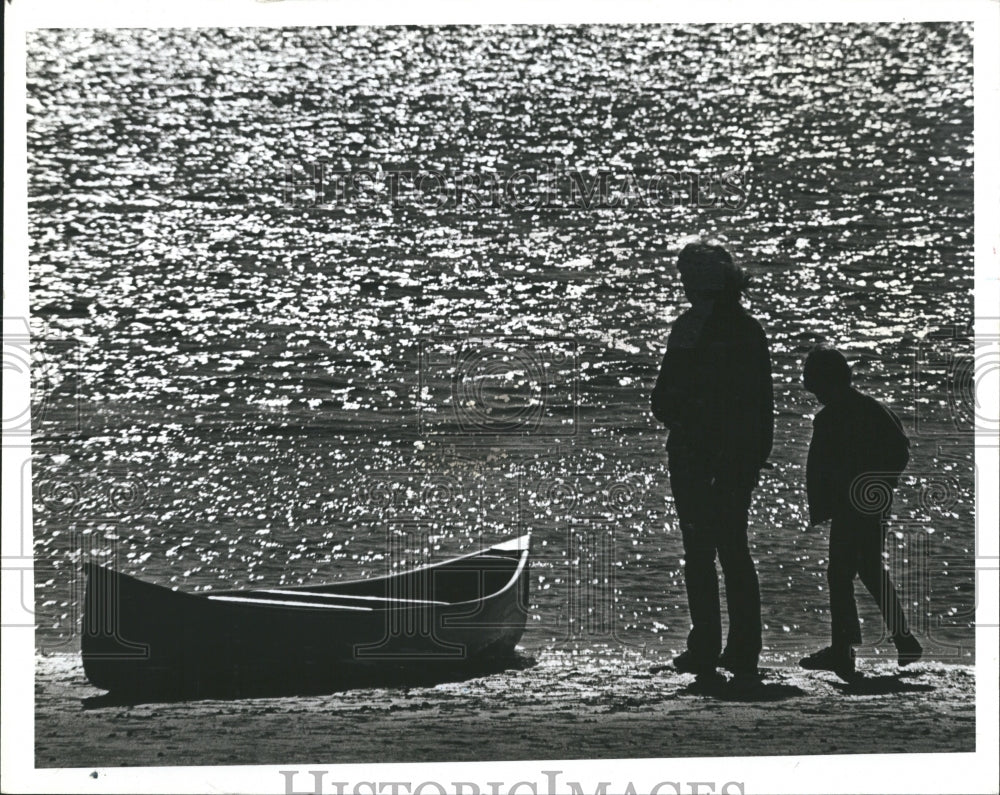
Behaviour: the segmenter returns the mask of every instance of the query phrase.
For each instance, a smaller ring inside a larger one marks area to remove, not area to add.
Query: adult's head
[[[851,367],[841,352],[827,345],[821,345],[814,348],[807,356],[803,371],[803,383],[806,389],[814,394],[821,403],[826,404],[840,395],[847,392],[851,385],[852,377]]]
[[[709,300],[724,300],[736,303],[747,286],[749,281],[745,271],[734,263],[731,256],[722,246],[700,242],[687,244],[679,254],[677,264],[686,296],[693,303]]]

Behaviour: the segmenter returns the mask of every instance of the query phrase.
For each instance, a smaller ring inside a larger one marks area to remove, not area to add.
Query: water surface
[[[525,648],[624,648],[653,655],[683,648],[687,627],[679,540],[665,470],[664,435],[647,410],[669,323],[685,308],[671,261],[689,235],[719,236],[756,278],[748,305],[772,340],[778,414],[775,450],[752,509],[753,548],[764,589],[765,659],[781,662],[826,641],[825,530],[805,526],[804,461],[815,405],[799,384],[802,355],[819,339],[848,350],[861,386],[901,414],[915,446],[886,552],[932,656],[967,659],[972,652],[974,516],[969,392],[961,376],[972,349],[972,62],[968,25],[679,26],[39,31],[28,36],[30,280],[36,397],[32,461],[38,644],[47,649],[74,648],[81,553],[115,558],[121,570],[190,590],[361,576],[456,553],[527,530],[533,532],[532,607]],[[482,207],[414,201],[317,203],[300,184],[316,165],[346,172],[404,169],[460,175],[581,172],[739,174],[747,189],[740,206]],[[881,619],[863,597],[867,640],[881,641]]]

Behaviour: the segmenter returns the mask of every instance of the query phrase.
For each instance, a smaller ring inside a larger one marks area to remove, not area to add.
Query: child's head
[[[851,368],[843,354],[829,346],[821,345],[814,348],[807,356],[803,371],[803,382],[806,389],[814,394],[821,403],[825,404],[850,387],[852,378]]]
[[[686,245],[679,254],[677,265],[685,292],[690,301],[725,299],[737,301],[749,282],[746,272],[734,263],[730,254],[722,246],[699,242]]]

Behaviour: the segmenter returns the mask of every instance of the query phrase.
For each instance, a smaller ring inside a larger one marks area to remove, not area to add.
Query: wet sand
[[[671,672],[660,660],[551,653],[542,652],[530,667],[472,680],[421,688],[357,690],[328,695],[84,707],[84,700],[102,694],[87,683],[77,655],[38,656],[36,672],[36,767],[60,767],[267,764],[301,761],[343,763],[881,753],[968,752],[975,751],[975,676],[973,667],[929,662],[901,671],[889,662],[864,662],[865,679],[849,687],[832,675],[786,667],[768,668],[764,691],[749,699],[734,694],[710,695],[696,693],[693,677]]]

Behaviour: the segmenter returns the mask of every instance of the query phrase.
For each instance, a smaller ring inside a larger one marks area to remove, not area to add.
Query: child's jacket
[[[823,408],[816,416],[807,462],[807,487],[811,525],[838,516],[881,513],[891,504],[891,493],[909,459],[909,442],[896,414],[876,400],[851,388],[844,398]],[[862,480],[857,480],[863,475],[869,476]]]

